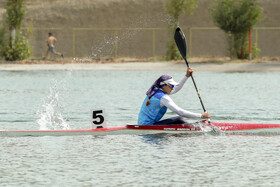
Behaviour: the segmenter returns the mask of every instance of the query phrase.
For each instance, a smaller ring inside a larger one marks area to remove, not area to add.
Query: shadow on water
[[[196,132],[198,133],[186,134],[188,133],[182,134],[184,133],[176,134],[169,134],[165,133],[159,134],[139,135],[140,136],[142,141],[145,143],[153,145],[162,146],[162,145],[166,145],[166,143],[170,142],[170,138],[174,138],[174,137],[178,138],[195,137],[202,136],[206,134],[203,132]]]
[[[168,138],[169,137],[164,136],[167,134],[157,134],[153,135],[139,135],[141,136],[141,140],[145,143],[154,145],[158,145],[159,146],[165,144],[169,141]]]

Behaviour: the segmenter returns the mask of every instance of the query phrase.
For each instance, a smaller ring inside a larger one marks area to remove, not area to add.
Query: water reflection
[[[171,143],[172,139],[175,138],[182,138],[193,137],[206,135],[206,133],[204,132],[200,132],[196,133],[189,134],[189,133],[171,134],[165,134],[167,133],[158,134],[140,135],[141,139],[142,142],[145,143],[152,145],[158,146],[158,148],[163,148],[163,146],[168,144]]]
[[[170,141],[168,140],[168,136],[165,134],[156,134],[154,135],[141,135],[141,140],[145,143],[153,145],[160,146],[159,148],[163,148],[162,146],[166,144],[166,142]]]

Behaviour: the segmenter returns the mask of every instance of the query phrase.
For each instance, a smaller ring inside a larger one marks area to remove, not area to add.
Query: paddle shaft
[[[195,88],[199,99],[201,104],[204,111],[205,113],[206,111],[206,110],[202,100],[198,89],[195,81],[193,76],[192,75],[191,73],[191,77]],[[190,67],[187,61],[188,60],[184,58],[185,61],[188,68]]]
[[[204,105],[202,100],[198,89],[195,81],[193,76],[192,75],[191,73],[191,77],[195,88],[199,99],[204,112],[207,112]],[[218,132],[214,127],[212,124],[210,119],[208,119],[208,122],[209,124],[213,129],[216,133]],[[185,61],[188,68],[190,67],[187,61],[188,60],[184,58]]]

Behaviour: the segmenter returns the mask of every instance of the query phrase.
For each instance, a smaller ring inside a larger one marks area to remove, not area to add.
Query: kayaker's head
[[[150,98],[160,89],[162,89],[166,94],[170,94],[170,93],[174,87],[174,86],[178,85],[178,83],[174,81],[172,77],[169,75],[163,75],[159,77],[149,89],[146,93],[146,94],[148,97],[148,99],[146,103],[147,107],[150,103]]]
[[[166,80],[162,82],[161,83],[161,88],[166,94],[170,94],[170,93],[174,88],[174,86],[178,85],[178,83],[174,81],[172,77],[171,78]]]

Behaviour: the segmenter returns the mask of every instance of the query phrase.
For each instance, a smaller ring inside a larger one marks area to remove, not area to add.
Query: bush
[[[166,60],[181,60],[182,58],[180,53],[179,50],[178,50],[175,42],[170,40],[171,41],[167,42],[167,49],[166,56]]]
[[[6,60],[12,61],[25,59],[31,55],[31,48],[27,40],[22,34],[20,30],[25,13],[24,2],[24,0],[7,0],[6,7],[6,12],[4,16],[3,28],[0,31],[0,56],[1,56]]]
[[[14,43],[13,48],[9,45],[7,45],[7,42],[4,42],[0,49],[0,56],[4,57],[4,59],[10,61],[21,60],[25,59],[31,55],[31,47],[30,47],[27,39],[20,33],[16,36]]]
[[[0,31],[0,59],[2,56],[2,52],[4,47],[6,46],[7,42],[6,35],[5,37],[6,29],[5,28],[1,28]]]
[[[167,42],[167,46],[166,59],[169,60],[176,60],[181,59],[181,56],[177,48],[173,37],[174,35],[174,33],[179,23],[178,24],[179,16],[182,14],[187,12],[190,16],[192,14],[194,10],[197,6],[197,1],[195,0],[170,0],[164,3],[165,10],[167,13],[167,14],[171,16],[171,20],[168,27],[169,29],[170,41]]]
[[[240,59],[244,59],[248,57],[248,50],[246,50],[248,47],[248,35],[249,31],[253,26],[261,21],[263,16],[262,17],[263,9],[259,5],[256,0],[214,0],[212,5],[209,10],[210,10],[214,22],[218,27],[226,32],[228,37],[230,52],[230,57],[236,57]]]

